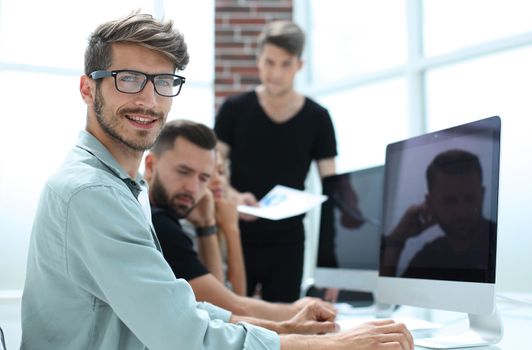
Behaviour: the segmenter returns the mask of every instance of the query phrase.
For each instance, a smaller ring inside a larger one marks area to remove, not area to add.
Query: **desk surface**
[[[532,315],[532,305],[521,305],[507,301],[499,301],[497,305],[503,321],[504,333],[503,337],[500,343],[493,346],[470,348],[476,350],[524,350],[531,349]],[[19,303],[0,303],[0,315],[1,325],[6,334],[6,345],[9,350],[19,348],[21,331],[20,330],[20,307]],[[408,307],[401,307],[391,315],[398,317],[413,317],[443,324],[467,325],[467,316],[464,314],[430,310]],[[356,308],[350,312],[345,310],[340,312],[339,317],[352,317],[367,318],[374,315],[375,308]],[[420,350],[425,348],[415,347]]]
[[[532,304],[521,304],[507,300],[501,300],[497,302],[497,307],[501,316],[503,324],[503,338],[499,343],[491,346],[468,348],[461,348],[465,350],[522,350],[531,349],[532,315]],[[404,306],[391,313],[390,318],[412,317],[418,319],[430,321],[449,327],[460,329],[468,329],[468,319],[466,314],[461,313],[432,310]],[[354,318],[367,318],[375,315],[375,308],[370,307],[368,308],[340,308],[339,319]],[[427,349],[420,347],[416,347],[416,349]]]

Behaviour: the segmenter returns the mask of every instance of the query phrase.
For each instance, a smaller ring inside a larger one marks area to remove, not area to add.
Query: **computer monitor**
[[[323,178],[323,193],[329,198],[322,204],[317,265],[314,277],[314,284],[318,287],[336,288],[348,291],[374,292],[378,274],[382,205],[384,166],[380,165]]]
[[[463,312],[469,314],[470,330],[477,335],[484,334],[484,338],[465,341],[467,346],[497,342],[502,333],[498,316],[494,311],[499,169],[500,139],[500,117],[491,117],[485,119],[389,144],[386,149],[384,185],[383,224],[379,273],[376,296],[378,302]],[[440,342],[437,337],[427,341],[430,346],[447,348],[464,346],[464,340]]]

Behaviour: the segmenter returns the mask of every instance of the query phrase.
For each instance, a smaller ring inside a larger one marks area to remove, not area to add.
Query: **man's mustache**
[[[154,109],[134,108],[125,108],[121,110],[120,109],[120,114],[141,114],[151,116],[157,118],[161,118],[163,117],[163,113],[159,113],[153,110]]]
[[[174,199],[178,200],[181,199],[187,199],[191,202],[191,206],[194,206],[195,204],[194,198],[190,195],[185,193],[181,193],[174,196]]]

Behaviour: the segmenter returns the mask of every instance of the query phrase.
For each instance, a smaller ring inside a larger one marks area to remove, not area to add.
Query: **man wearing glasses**
[[[188,61],[186,46],[180,33],[173,29],[172,24],[159,22],[149,15],[133,14],[122,19],[102,24],[91,36],[85,56],[85,73],[80,80],[80,93],[87,106],[86,130],[80,133],[77,143],[57,173],[48,180],[42,193],[34,222],[30,243],[25,287],[22,302],[22,349],[197,349],[275,349],[284,348],[301,349],[312,340],[311,336],[295,335],[279,337],[276,333],[242,322],[242,318],[209,304],[198,304],[190,287],[184,280],[177,280],[164,259],[150,221],[145,183],[138,171],[143,152],[151,147],[162,128],[175,96],[179,93],[185,78],[172,74],[177,70],[183,70]],[[363,326],[377,332],[371,334],[362,329],[349,333],[347,337],[336,334],[320,338],[332,348],[337,342],[353,345],[371,337],[393,336],[397,345],[411,346],[409,334],[403,326],[391,323]],[[328,319],[320,310],[309,310],[307,321]]]
[[[143,90],[147,82],[151,81],[157,94],[167,97],[173,97],[178,95],[181,89],[182,85],[185,81],[185,77],[173,74],[158,74],[152,75],[137,71],[131,70],[116,70],[112,71],[102,70],[98,70],[89,74],[89,77],[96,80],[108,77],[113,77],[115,82],[115,86],[117,90],[124,93],[135,94]]]

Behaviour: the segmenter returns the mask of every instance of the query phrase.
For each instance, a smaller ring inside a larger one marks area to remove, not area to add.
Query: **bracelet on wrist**
[[[211,226],[201,227],[197,227],[195,230],[197,236],[200,237],[209,236],[217,233],[219,231],[218,230],[217,226],[213,225],[209,225]]]

